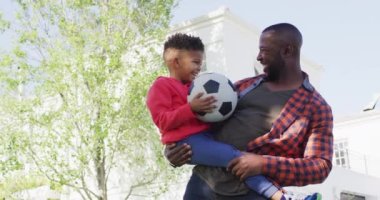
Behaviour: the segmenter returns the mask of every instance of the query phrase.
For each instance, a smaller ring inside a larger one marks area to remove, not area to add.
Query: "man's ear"
[[[282,54],[287,57],[288,56],[293,56],[295,52],[295,50],[294,46],[290,45],[286,45],[282,50]]]

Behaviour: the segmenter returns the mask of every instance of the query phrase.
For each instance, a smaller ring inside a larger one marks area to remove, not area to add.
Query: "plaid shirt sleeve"
[[[304,149],[303,154],[295,157],[289,157],[285,155],[279,156],[271,154],[263,156],[265,161],[261,172],[272,179],[281,186],[304,186],[310,184],[315,184],[323,182],[327,177],[331,170],[332,166],[331,162],[333,153],[333,136],[332,132],[333,126],[333,118],[331,109],[323,99],[319,96],[321,98],[317,98],[317,103],[312,104],[306,111],[311,113],[311,119],[307,127],[306,134],[309,137],[294,138],[298,140],[304,140]]]

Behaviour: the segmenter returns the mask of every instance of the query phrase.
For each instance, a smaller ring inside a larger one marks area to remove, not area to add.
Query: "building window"
[[[348,149],[348,143],[347,139],[342,139],[340,140],[336,140],[334,146],[334,157],[335,163],[338,167],[339,166],[346,168],[350,168],[349,162]]]
[[[341,192],[340,195],[340,200],[366,200],[365,196],[354,194],[346,192]]]

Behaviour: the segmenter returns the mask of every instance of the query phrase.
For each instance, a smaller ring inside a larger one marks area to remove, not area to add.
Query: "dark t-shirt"
[[[239,100],[233,115],[228,119],[220,124],[216,124],[213,128],[216,140],[235,146],[239,150],[245,151],[248,143],[252,140],[269,132],[272,126],[273,121],[276,119],[287,101],[291,96],[295,90],[274,92],[270,91],[264,84],[260,84],[259,86],[248,93]],[[220,168],[197,165],[199,166],[194,167],[194,172],[204,180],[216,193],[228,196],[247,194],[248,190],[243,182],[241,182],[234,176],[225,170],[225,168]]]

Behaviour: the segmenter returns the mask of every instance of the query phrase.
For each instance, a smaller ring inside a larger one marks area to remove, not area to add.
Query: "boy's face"
[[[176,65],[175,70],[176,78],[184,83],[192,82],[199,73],[200,72],[203,59],[203,56],[204,52],[202,51],[195,51],[181,50],[176,60]]]

